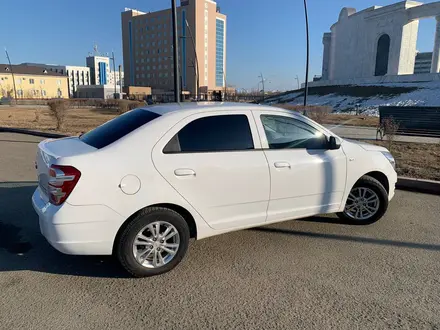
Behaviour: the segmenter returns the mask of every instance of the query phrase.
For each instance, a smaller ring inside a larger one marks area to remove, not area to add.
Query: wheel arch
[[[123,231],[126,227],[139,213],[148,208],[153,207],[161,207],[169,209],[174,211],[180,214],[184,219],[187,223],[189,228],[190,234],[190,238],[194,238],[197,239],[197,226],[194,218],[192,214],[188,210],[181,206],[176,204],[170,203],[160,203],[158,204],[154,204],[146,206],[140,209],[127,218],[124,222],[120,227],[114,239],[112,252],[114,252],[117,243]]]
[[[368,176],[373,178],[380,182],[385,189],[386,191],[388,195],[390,190],[390,187],[388,178],[383,172],[379,171],[373,171],[365,174],[362,176]],[[363,177],[361,176],[356,182],[355,184]]]

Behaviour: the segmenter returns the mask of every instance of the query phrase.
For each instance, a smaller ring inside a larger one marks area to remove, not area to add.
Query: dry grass
[[[379,117],[369,116],[360,116],[345,114],[330,114],[323,119],[323,124],[340,125],[364,126],[371,127],[379,127]]]
[[[53,132],[62,133],[68,135],[77,135],[83,132],[86,132],[102,124],[118,115],[118,110],[108,109],[68,109],[64,122],[64,126],[62,130],[56,130],[57,122],[51,115],[47,107],[31,108],[23,108],[19,107],[0,107],[0,126],[7,127],[21,128],[47,132]]]
[[[403,176],[440,181],[440,144],[411,143],[399,142],[393,142],[392,153],[396,160],[397,164],[397,171],[399,176]],[[371,143],[387,147],[387,141],[372,141]]]

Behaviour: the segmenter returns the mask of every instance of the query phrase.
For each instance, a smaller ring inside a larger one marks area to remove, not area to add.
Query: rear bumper
[[[117,232],[124,221],[120,215],[111,209],[103,205],[73,206],[67,203],[60,206],[55,206],[45,201],[41,196],[40,188],[37,188],[32,197],[32,203],[35,210],[39,217],[40,232],[53,247],[64,254],[81,255],[108,255],[112,254],[113,245]]]

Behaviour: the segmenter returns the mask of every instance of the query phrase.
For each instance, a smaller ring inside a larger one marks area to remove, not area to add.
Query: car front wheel
[[[145,277],[157,275],[170,271],[183,259],[188,247],[190,235],[188,225],[182,216],[176,212],[167,208],[153,207],[142,211],[124,228],[116,245],[115,254],[122,266],[135,277]]]
[[[379,220],[385,213],[388,207],[388,193],[381,183],[377,180],[368,176],[364,176],[353,187],[347,199],[344,211],[337,214],[341,219],[354,224],[370,224]]]

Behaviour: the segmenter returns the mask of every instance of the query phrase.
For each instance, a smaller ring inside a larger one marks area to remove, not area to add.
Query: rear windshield
[[[161,115],[141,109],[136,109],[118,117],[86,133],[80,137],[80,140],[85,143],[98,149],[104,148],[145,124],[159,117]]]

